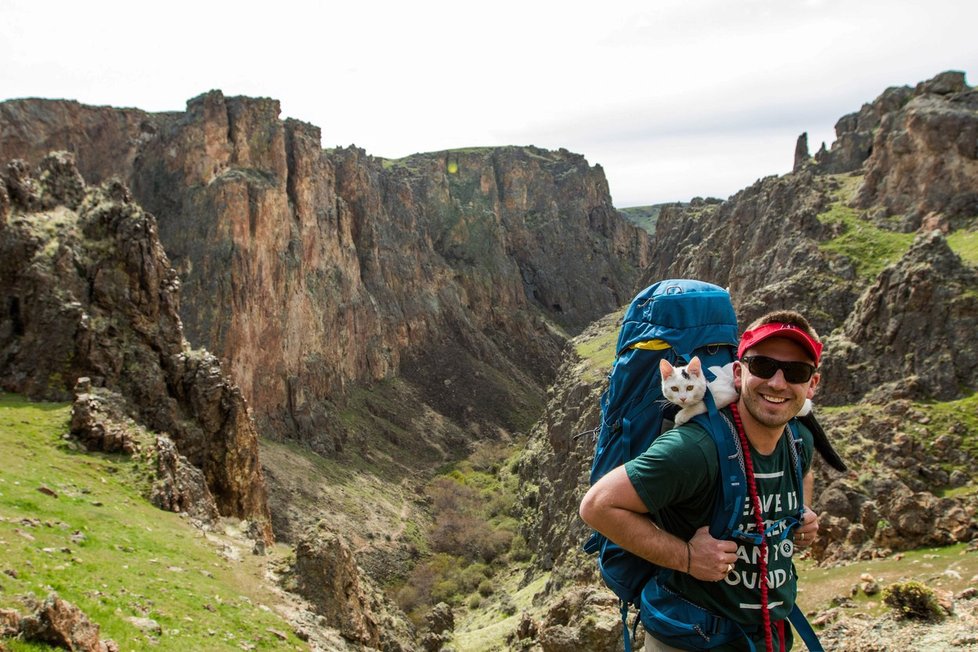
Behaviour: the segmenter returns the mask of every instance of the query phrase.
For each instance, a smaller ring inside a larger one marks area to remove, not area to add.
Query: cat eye
[[[753,356],[744,356],[741,360],[747,367],[751,374],[762,379],[771,379],[779,369],[783,371],[784,377],[788,383],[797,384],[808,382],[817,370],[815,366],[805,362],[797,361],[781,361],[766,356],[757,355]]]

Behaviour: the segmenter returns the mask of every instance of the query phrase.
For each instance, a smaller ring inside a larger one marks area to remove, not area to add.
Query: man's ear
[[[734,387],[738,394],[741,392],[742,380],[743,369],[742,368],[742,364],[739,360],[735,360],[733,364],[733,373]]]

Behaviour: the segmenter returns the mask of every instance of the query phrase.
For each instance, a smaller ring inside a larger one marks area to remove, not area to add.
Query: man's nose
[[[786,380],[784,376],[784,371],[781,369],[777,369],[774,375],[767,381],[768,385],[778,389],[787,387],[789,384]]]

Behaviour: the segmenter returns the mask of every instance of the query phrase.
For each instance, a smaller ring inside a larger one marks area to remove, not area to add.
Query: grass
[[[656,225],[663,206],[661,203],[657,205],[630,207],[623,208],[618,210],[627,221],[643,229],[649,233],[654,235]]]
[[[906,253],[913,241],[915,234],[901,233],[882,229],[863,219],[859,211],[849,207],[841,200],[835,202],[824,212],[817,217],[822,223],[839,226],[842,233],[831,240],[820,244],[821,250],[846,257],[853,263],[859,276],[865,279],[875,278],[885,267],[897,261]]]
[[[818,218],[823,224],[836,225],[841,233],[831,240],[820,245],[821,250],[844,256],[854,263],[858,275],[865,279],[872,279],[887,266],[895,262],[907,252],[915,237],[915,233],[902,233],[881,228],[866,220],[862,212],[849,206],[863,180],[861,175],[834,175],[833,179],[839,184],[833,194],[834,202]],[[978,267],[978,232],[960,229],[947,235],[948,246],[968,264]]]
[[[194,649],[223,650],[259,649],[274,650],[307,649],[268,602],[269,593],[260,580],[262,559],[246,553],[238,561],[220,556],[218,548],[229,545],[219,532],[204,533],[179,515],[158,510],[142,496],[146,484],[132,481],[148,473],[147,461],[128,456],[85,453],[65,438],[70,405],[29,402],[15,395],[0,393],[0,544],[5,552],[0,562],[0,606],[29,614],[29,595],[40,601],[53,592],[79,607],[101,630],[101,637],[115,640],[123,651],[151,647],[158,651]],[[161,626],[162,634],[145,633],[128,620],[135,617],[151,618]],[[11,651],[44,650],[51,648],[16,640],[3,641]],[[283,547],[276,545],[273,555],[286,553]]]
[[[883,587],[900,582],[919,581],[933,589],[957,593],[973,585],[973,578],[978,576],[978,552],[967,552],[967,544],[958,544],[950,547],[921,549],[893,555],[885,558],[829,568],[818,568],[809,560],[802,560],[796,564],[799,572],[799,585],[798,604],[806,614],[830,608],[836,600],[843,597],[851,598],[851,606],[847,608],[847,615],[865,614],[875,618],[890,610],[883,603],[881,594],[871,595],[858,591],[853,596],[853,587],[859,586],[861,575],[869,574]]]
[[[467,612],[457,621],[453,643],[457,649],[467,652],[486,652],[503,649],[506,637],[516,630],[523,611],[533,612],[534,597],[543,591],[549,578],[549,574],[544,574],[522,588],[519,586],[524,575],[521,568],[513,568],[504,576],[495,578],[499,583],[496,594],[510,596],[509,608],[503,609],[498,607]]]
[[[624,315],[624,309],[597,322],[585,333],[573,340],[576,354],[581,358],[583,367],[581,375],[582,379],[589,382],[598,382],[607,377],[611,370],[616,357],[617,342],[622,319]]]
[[[951,249],[961,257],[963,261],[973,266],[978,266],[978,232],[962,230],[958,230],[947,235],[947,242]]]

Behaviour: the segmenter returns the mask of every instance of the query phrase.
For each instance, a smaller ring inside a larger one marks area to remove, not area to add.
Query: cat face
[[[707,386],[706,379],[702,371],[699,358],[694,356],[688,365],[675,367],[664,359],[660,359],[660,372],[662,379],[662,394],[669,402],[679,406],[690,405],[703,399]]]

